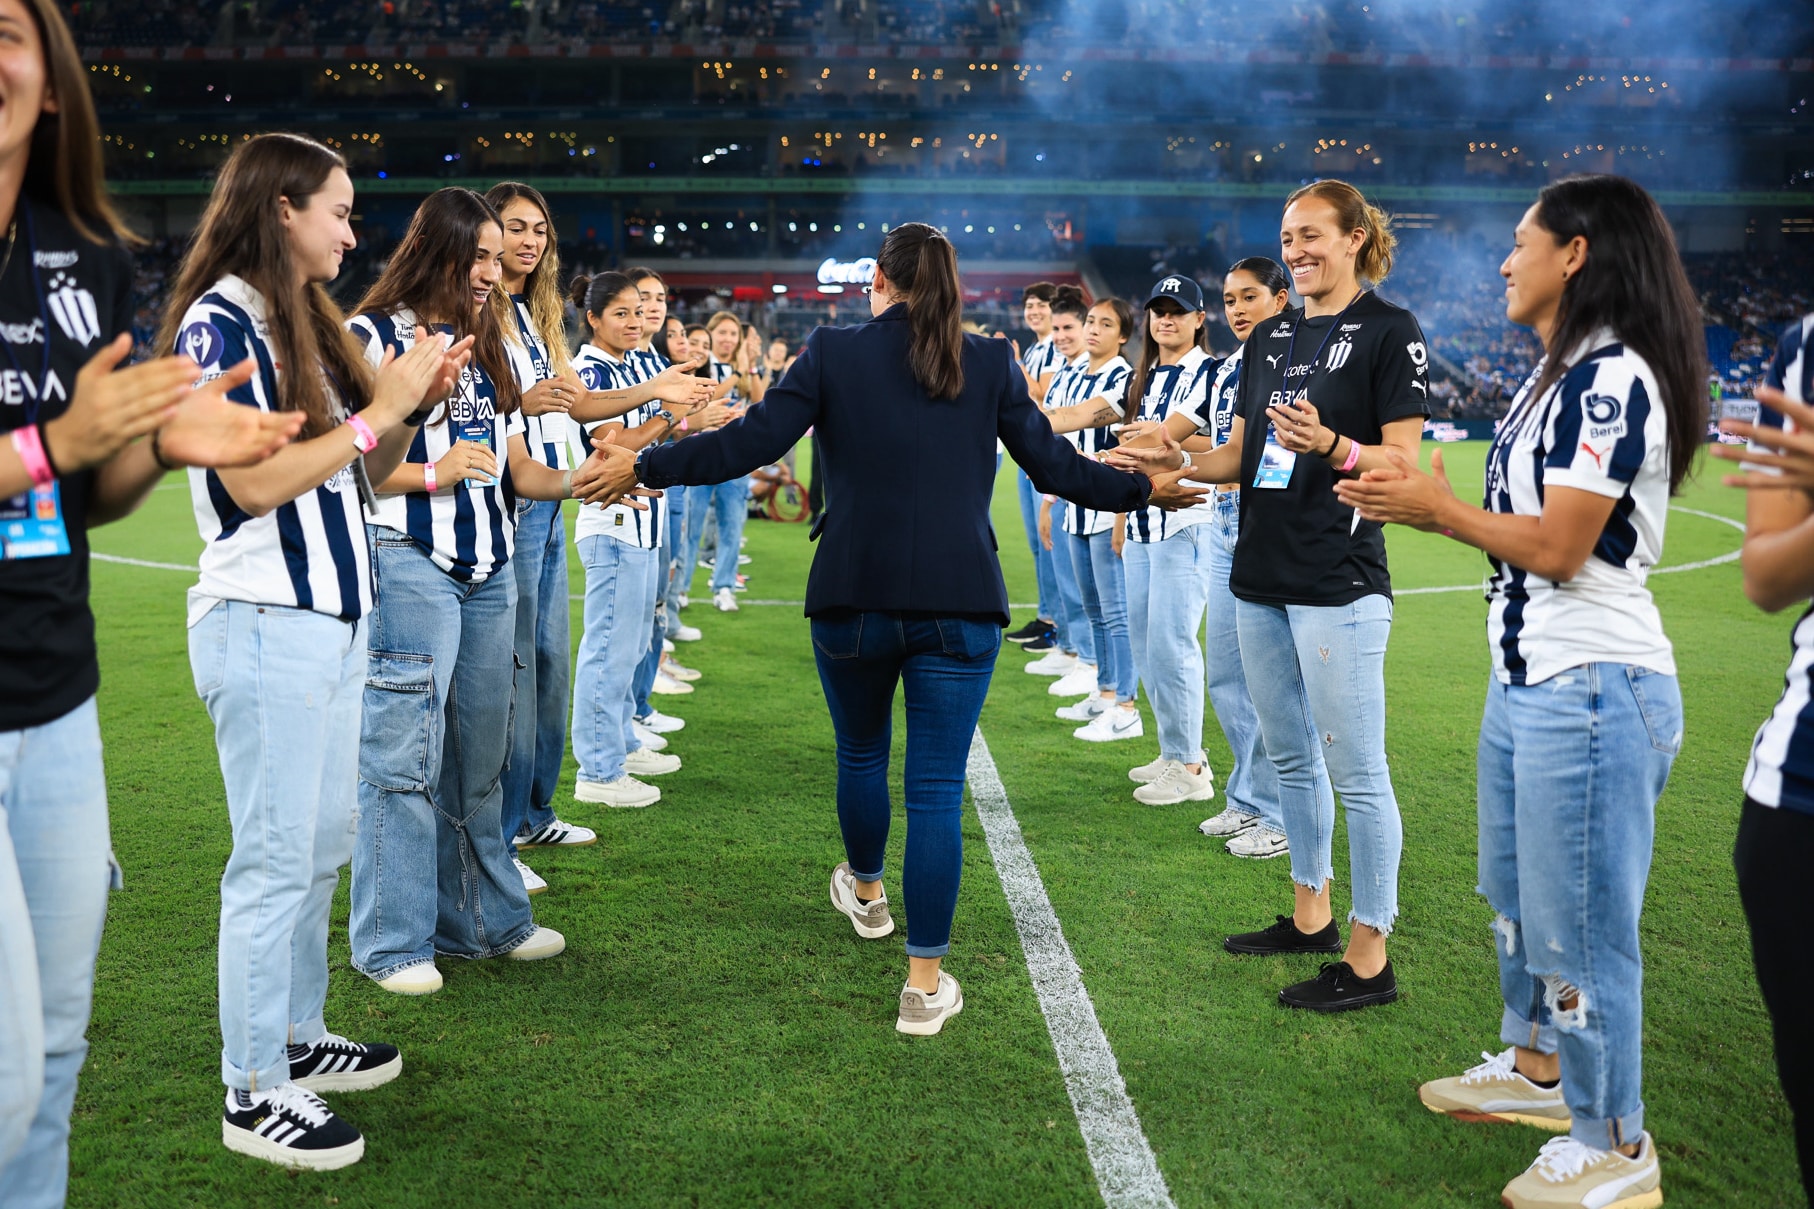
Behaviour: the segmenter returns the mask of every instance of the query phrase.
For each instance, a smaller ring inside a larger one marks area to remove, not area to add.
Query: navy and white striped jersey
[[[1052,337],[1048,335],[1025,350],[1021,356],[1021,364],[1030,382],[1036,382],[1045,375],[1059,370],[1065,365],[1065,359],[1056,347]]]
[[[515,330],[505,330],[505,345],[516,373],[519,390],[525,394],[537,383],[556,376],[554,362],[548,346],[535,329],[529,305],[524,295],[511,295],[512,311],[516,319]],[[523,415],[526,444],[531,455],[544,465],[562,471],[572,468],[570,452],[572,420],[563,413],[551,412],[538,416]]]
[[[1218,362],[1201,348],[1193,347],[1176,364],[1153,366],[1135,419],[1161,421],[1175,415],[1185,415],[1198,428],[1202,427],[1209,413],[1209,388]],[[1143,542],[1161,541],[1185,527],[1215,519],[1215,504],[1207,502],[1174,511],[1152,506],[1128,515],[1126,536],[1128,540]]]
[[[652,348],[640,348],[627,353],[625,360],[641,375],[637,381],[647,381],[671,367],[670,361]]]
[[[709,369],[715,382],[722,383],[736,375],[734,362],[720,360],[714,355],[709,358]],[[729,406],[744,406],[749,402],[748,398],[739,387],[733,387],[723,400]]]
[[[1781,698],[1756,735],[1744,777],[1744,791],[1749,798],[1764,806],[1814,813],[1814,610],[1812,606],[1795,625],[1792,635],[1792,655]],[[1814,336],[1814,314],[1809,314],[1787,330],[1781,338],[1765,382],[1798,401],[1814,400],[1814,359],[1809,346]],[[1793,428],[1793,422],[1767,409],[1760,409],[1759,423]]]
[[[1669,454],[1666,418],[1652,369],[1605,329],[1583,343],[1566,375],[1539,400],[1529,397],[1542,364],[1524,384],[1495,437],[1487,458],[1484,508],[1497,514],[1541,515],[1545,489],[1559,486],[1591,492],[1617,501],[1590,556],[1572,580],[1559,584],[1494,558],[1487,586],[1489,642],[1497,678],[1508,685],[1538,684],[1565,670],[1595,662],[1623,663],[1674,675],[1673,651],[1646,583],[1649,571],[1661,558],[1669,497]]]
[[[1232,432],[1232,420],[1237,413],[1242,356],[1247,346],[1243,345],[1217,367],[1210,389],[1210,413],[1206,418],[1206,422],[1198,431],[1198,435],[1211,438],[1217,447],[1227,444]]]
[[[1066,407],[1083,405],[1099,398],[1119,416],[1125,417],[1124,400],[1131,376],[1131,366],[1119,354],[1093,371],[1085,354],[1055,377],[1046,407]],[[1066,511],[1065,530],[1077,536],[1086,537],[1109,530],[1114,524],[1114,513],[1088,509],[1072,502]],[[1109,425],[1072,431],[1063,435],[1084,455],[1093,456],[1119,443]]]
[[[257,518],[238,508],[216,472],[195,467],[188,470],[194,515],[205,546],[200,557],[200,579],[191,595],[191,626],[220,599],[293,607],[354,621],[371,608],[373,590],[364,518],[352,466],[347,466],[319,486]],[[270,342],[265,301],[255,287],[231,274],[217,282],[184,312],[176,348],[202,366],[202,381],[212,380],[250,356],[257,362],[257,374],[228,395],[235,401],[267,412],[276,409],[282,367]],[[345,414],[331,381],[326,385],[337,414]]]
[[[420,465],[438,461],[461,439],[489,444],[498,461],[498,481],[487,486],[471,480],[456,484],[440,483],[438,491],[379,495],[379,507],[369,521],[406,533],[446,574],[465,582],[480,582],[504,567],[513,552],[515,495],[508,466],[508,438],[525,434],[521,409],[498,415],[496,386],[485,370],[474,361],[464,370],[452,396],[418,431],[403,461]],[[401,354],[413,346],[417,319],[407,308],[392,314],[361,313],[348,321],[348,327],[364,345],[368,362],[378,365],[387,346]],[[434,330],[450,334],[451,328],[442,325]]]
[[[645,498],[646,511],[618,503],[607,508],[594,504],[582,505],[575,524],[575,540],[606,535],[643,549],[659,548],[664,502],[661,498]],[[574,367],[589,390],[624,390],[652,378],[652,361],[633,350],[622,360],[588,342],[573,356]],[[593,432],[606,423],[620,423],[630,429],[652,420],[664,405],[660,400],[651,400],[612,420],[580,425],[588,443]]]

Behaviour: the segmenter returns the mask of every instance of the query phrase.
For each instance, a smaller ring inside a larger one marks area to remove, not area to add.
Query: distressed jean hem
[[[1392,933],[1396,915],[1388,916],[1384,923],[1362,918],[1352,908],[1347,917],[1347,921],[1351,926],[1357,924],[1370,928],[1384,936],[1388,936]]]

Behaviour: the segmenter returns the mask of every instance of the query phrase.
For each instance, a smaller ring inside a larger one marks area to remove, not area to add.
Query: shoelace
[[[356,1055],[363,1055],[368,1052],[364,1044],[351,1042],[347,1037],[328,1033],[315,1042],[311,1048],[316,1050],[329,1049]]]
[[[1534,1165],[1539,1174],[1549,1183],[1561,1183],[1573,1178],[1605,1157],[1610,1152],[1590,1147],[1566,1134],[1548,1141],[1541,1149]]]
[[[1467,1070],[1460,1079],[1463,1084],[1495,1081],[1508,1079],[1515,1074],[1515,1050],[1509,1048],[1498,1054],[1492,1054],[1485,1051],[1481,1053],[1484,1062]]]
[[[286,1112],[308,1126],[317,1127],[325,1125],[332,1115],[324,1101],[306,1089],[292,1083],[285,1083],[267,1093],[266,1103],[275,1112]]]

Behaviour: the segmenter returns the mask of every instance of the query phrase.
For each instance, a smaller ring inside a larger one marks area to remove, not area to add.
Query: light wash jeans
[[[1225,804],[1245,813],[1258,816],[1265,827],[1283,833],[1277,773],[1263,748],[1257,716],[1248,689],[1237,632],[1235,599],[1228,585],[1240,523],[1240,492],[1231,490],[1213,495],[1217,515],[1204,526],[1210,530],[1211,585],[1207,605],[1205,652],[1208,699],[1232,753],[1233,764],[1222,782]]]
[[[1132,702],[1136,697],[1137,677],[1129,635],[1126,577],[1122,559],[1113,552],[1113,531],[1107,530],[1086,538],[1066,533],[1054,540],[1067,543],[1097,657],[1099,691],[1115,691],[1118,702]]]
[[[1350,919],[1389,934],[1397,914],[1397,875],[1402,852],[1402,824],[1386,761],[1384,661],[1393,610],[1391,599],[1375,594],[1342,606],[1263,605],[1237,599],[1236,617],[1241,657],[1267,755],[1277,772],[1283,828],[1289,841],[1292,878],[1298,884],[1316,890],[1332,878],[1333,791],[1341,794],[1348,824],[1352,894]]]
[[[641,745],[633,733],[633,679],[638,663],[646,652],[650,621],[656,595],[659,550],[640,548],[611,536],[597,535],[581,539],[577,547],[586,578],[583,630],[575,675],[572,736],[579,781],[608,783],[624,775],[625,757]]]
[[[542,827],[556,817],[551,805],[565,758],[571,649],[569,587],[561,504],[557,501],[519,500],[514,550],[511,560],[518,586],[514,645],[516,685],[512,743],[503,779],[503,836],[514,852],[516,835]]]
[[[1059,610],[1058,591],[1050,555],[1039,540],[1037,524],[1040,495],[1022,469],[1016,464],[1015,473],[1016,488],[1025,535],[1033,557],[1037,591],[1037,616],[1058,625],[1063,625],[1057,615]]]
[[[1083,601],[1082,589],[1064,528],[1070,505],[1061,499],[1054,502],[1051,511],[1051,529],[1054,545],[1049,553],[1058,594],[1060,617],[1058,622],[1060,649],[1089,664],[1097,664],[1097,654],[1092,626]]]
[[[1536,685],[1508,686],[1490,677],[1478,751],[1479,888],[1498,915],[1494,925],[1503,1006],[1502,1041],[1560,1056],[1563,1095],[1573,1115],[1572,1136],[1601,1150],[1636,1141],[1645,1127],[1642,1094],[1642,966],[1638,928],[1654,845],[1655,808],[1682,742],[1683,716],[1677,678],[1631,665],[1599,663],[1572,668]]]
[[[359,820],[352,872],[350,929],[353,966],[377,981],[433,960],[437,954],[480,959],[505,954],[528,939],[534,928],[528,899],[503,837],[501,777],[510,740],[516,581],[507,565],[477,585],[447,576],[402,532],[370,525],[378,603],[368,622],[369,657],[359,758]]]
[[[1210,586],[1210,532],[1206,523],[1186,525],[1160,542],[1126,541],[1123,548],[1128,604],[1129,632],[1134,661],[1158,725],[1161,758],[1189,764],[1205,762],[1202,741],[1206,684],[1202,649],[1197,636],[1203,627]]]
[[[0,733],[0,1204],[9,1209],[57,1209],[67,1193],[70,1120],[79,1072],[85,1059],[94,974],[110,884],[119,886],[111,856],[106,792],[96,705],[92,698],[64,716],[38,727]]]
[[[665,494],[663,529],[655,574],[656,603],[653,612],[650,646],[638,665],[633,678],[633,715],[638,718],[645,717],[652,711],[650,697],[661,662],[663,644],[671,631],[681,625],[678,598],[683,586],[679,574],[679,561],[685,538],[685,489],[675,489]]]
[[[689,583],[696,566],[708,510],[715,516],[717,534],[710,588],[713,592],[734,587],[750,495],[747,475],[720,484],[687,487],[688,555],[684,562],[684,572]]]
[[[365,622],[349,622],[308,610],[224,600],[188,631],[194,685],[213,722],[234,844],[222,878],[218,970],[223,1082],[229,1087],[259,1092],[289,1080],[286,1044],[311,1044],[327,1033],[323,1013],[329,978],[327,950],[330,910],[341,870],[352,858],[358,809],[359,750],[367,661]]]

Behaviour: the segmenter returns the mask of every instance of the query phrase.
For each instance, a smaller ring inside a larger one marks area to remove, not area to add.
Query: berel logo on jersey
[[[1622,401],[1615,396],[1598,394],[1587,394],[1582,401],[1583,411],[1590,423],[1596,425],[1605,425],[1613,423],[1620,416],[1623,406]]]
[[[205,370],[218,365],[224,350],[224,337],[212,323],[205,321],[196,321],[186,326],[179,335],[177,342],[178,353],[189,358],[198,366]]]
[[[1408,343],[1406,348],[1415,367],[1421,372],[1428,365],[1428,352],[1425,344],[1420,341]]]
[[[101,332],[95,300],[91,292],[78,286],[72,279],[59,272],[49,281],[47,300],[53,316],[67,337],[83,345],[91,344],[100,338]]]

